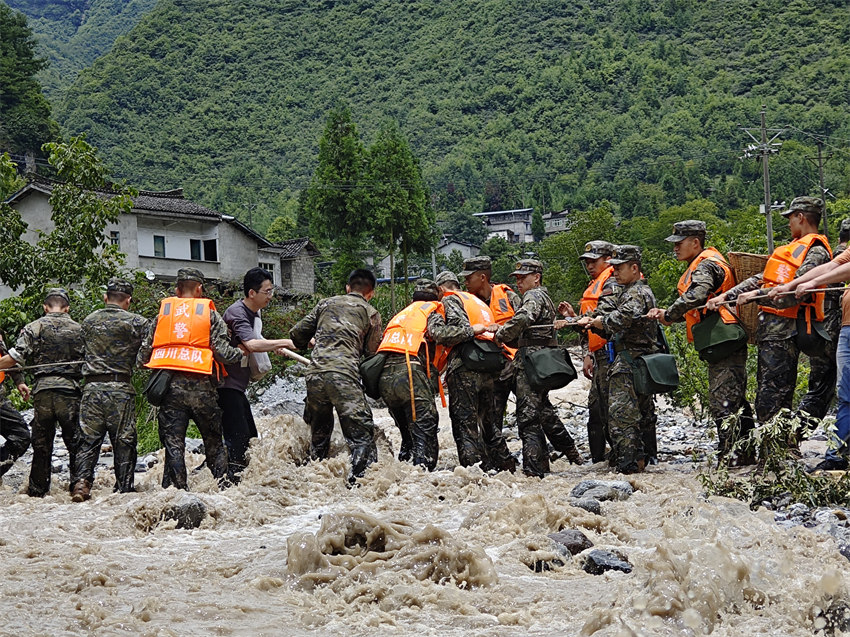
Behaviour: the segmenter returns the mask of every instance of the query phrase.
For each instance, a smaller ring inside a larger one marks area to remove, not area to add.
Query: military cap
[[[543,266],[540,261],[532,259],[519,260],[515,265],[515,271],[510,274],[511,276],[524,275],[536,273],[543,274]]]
[[[615,248],[613,257],[608,261],[612,265],[617,265],[630,262],[631,261],[641,261],[641,250],[638,246],[630,245],[617,245]]]
[[[667,237],[664,241],[673,242],[679,242],[689,237],[694,237],[705,238],[706,232],[706,226],[703,221],[695,220],[685,220],[673,224],[673,234]]]
[[[107,292],[115,292],[124,293],[132,296],[134,288],[131,283],[124,279],[114,277],[109,279],[107,286]]]
[[[440,286],[449,281],[453,282],[459,286],[460,284],[457,276],[452,272],[447,270],[439,273],[436,278],[436,285]]]
[[[612,255],[615,246],[610,242],[599,240],[587,242],[584,247],[585,252],[579,256],[580,259],[596,259],[607,256],[609,257]]]
[[[847,218],[841,221],[839,230],[843,232],[850,231],[850,218]]]
[[[190,267],[179,269],[177,273],[177,281],[195,281],[203,284],[205,281],[203,273],[198,269]]]
[[[465,260],[463,264],[463,270],[459,273],[458,277],[465,277],[482,270],[491,270],[492,266],[490,256],[482,255]]]
[[[69,296],[67,292],[64,288],[58,287],[48,289],[45,295],[45,303],[49,297],[58,297],[64,300],[66,304],[70,304],[70,300]]]
[[[821,215],[824,210],[824,203],[822,199],[816,197],[802,196],[794,199],[788,209],[782,212],[782,216],[787,217],[793,213],[797,212],[810,213]]]
[[[429,279],[425,278],[421,278],[415,281],[414,293],[420,292],[424,292],[432,294],[436,297],[439,297],[439,289],[437,284],[433,281]]]

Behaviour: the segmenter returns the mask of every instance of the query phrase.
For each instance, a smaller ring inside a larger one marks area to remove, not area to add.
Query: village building
[[[525,209],[505,210],[475,213],[472,215],[481,218],[488,232],[487,239],[494,237],[500,237],[511,243],[528,243],[534,241],[531,229],[531,219],[534,208],[523,208]]]
[[[545,228],[546,236],[566,231],[569,228],[568,219],[569,210],[564,210],[559,212],[552,212],[544,214],[542,216]]]

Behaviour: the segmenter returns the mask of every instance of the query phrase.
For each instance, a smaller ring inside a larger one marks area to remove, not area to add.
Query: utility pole
[[[774,248],[772,217],[772,208],[770,196],[769,167],[769,155],[779,152],[782,143],[774,141],[784,132],[784,129],[766,129],[766,105],[762,105],[761,114],[761,124],[759,129],[739,127],[756,143],[747,146],[741,159],[756,156],[761,158],[763,166],[764,204],[764,213],[766,217],[768,249],[772,254]],[[755,138],[752,131],[759,131],[760,139]],[[768,133],[773,135],[769,141],[767,137]]]
[[[821,140],[817,140],[818,154],[816,158],[812,157],[807,157],[806,159],[816,164],[819,171],[819,185],[822,199],[824,203],[823,222],[823,234],[829,239],[827,218],[826,199],[826,194],[833,195],[825,188],[823,166],[824,162],[832,157],[832,153],[825,158],[824,158],[822,153],[823,143]]]

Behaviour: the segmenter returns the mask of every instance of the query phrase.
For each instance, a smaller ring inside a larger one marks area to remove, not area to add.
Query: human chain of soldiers
[[[519,260],[513,273],[517,288],[492,282],[490,257],[467,258],[459,275],[447,271],[416,282],[412,302],[383,326],[379,312],[370,304],[377,283],[371,271],[357,268],[348,278],[345,294],[323,299],[291,329],[288,339],[263,339],[260,313],[273,296],[272,275],[258,267],[247,272],[243,285],[245,295],[221,316],[203,295],[204,274],[190,267],[179,270],[175,296],[164,299],[153,322],[128,311],[134,287],[120,278],[108,282],[104,307],[77,324],[68,315],[69,299],[64,289],[49,289],[44,306],[45,316],[24,327],[13,349],[0,349],[0,369],[27,365],[33,376],[32,468],[27,493],[39,497],[49,492],[53,438],[59,425],[71,460],[70,488],[74,502],[89,499],[98,455],[107,432],[114,448],[115,491],[132,491],[136,456],[133,366],[143,364],[162,377],[157,395],[159,436],[166,450],[162,485],[186,489],[185,436],[190,417],[204,438],[207,466],[223,487],[238,481],[246,466],[250,441],[258,435],[245,392],[250,380],[262,371],[264,353],[313,349],[305,374],[307,393],[303,417],[311,430],[310,459],[328,457],[335,410],[352,459],[349,481],[355,483],[377,459],[372,413],[366,394],[383,399],[401,435],[400,459],[434,471],[439,455],[437,396],[445,403],[444,377],[452,430],[460,464],[490,471],[515,471],[518,465],[501,432],[508,399],[514,392],[523,473],[542,478],[550,471],[549,445],[575,465],[585,462],[548,397],[549,390],[568,381],[556,331],[568,325],[580,332],[583,374],[590,379],[587,429],[591,460],[629,475],[658,461],[653,389],[647,389],[636,370],[667,347],[660,326],[685,321],[688,338],[708,365],[709,413],[717,426],[720,457],[733,466],[757,462],[751,447],[734,445],[792,403],[800,351],[810,357],[809,390],[797,408],[811,425],[824,417],[837,390],[839,402],[835,443],[818,469],[847,469],[846,444],[850,430],[850,308],[840,289],[823,286],[850,279],[850,252],[832,252],[827,238],[818,232],[824,202],[814,197],[797,197],[785,212],[793,242],[773,250],[762,272],[736,284],[733,270],[720,251],[706,245],[706,225],[693,219],[675,223],[670,237],[675,257],[688,265],[677,286],[678,298],[666,309],[658,307],[641,271],[641,248],[599,240],[587,242],[581,258],[591,279],[576,311],[566,300],[556,307],[543,285],[544,266],[535,259]],[[757,391],[754,414],[746,398],[747,334],[732,306],[759,300]],[[29,445],[28,428],[4,395],[0,395],[4,443],[0,451],[1,475]],[[25,398],[31,393],[18,371],[11,374]],[[850,236],[849,219],[841,224],[840,249]],[[82,367],[64,364],[81,359]]]

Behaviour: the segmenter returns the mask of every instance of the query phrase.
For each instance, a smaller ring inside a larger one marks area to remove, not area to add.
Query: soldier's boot
[[[571,441],[571,445],[565,450],[565,455],[571,464],[581,465],[585,463],[585,460],[575,445],[574,441]]]
[[[92,482],[86,479],[82,479],[75,484],[71,494],[71,498],[73,502],[82,502],[91,499],[91,492]]]

